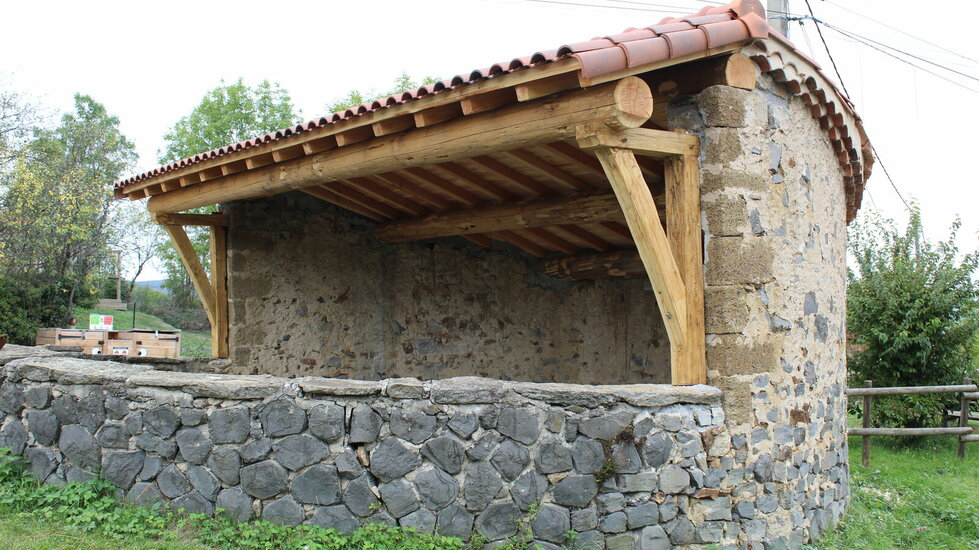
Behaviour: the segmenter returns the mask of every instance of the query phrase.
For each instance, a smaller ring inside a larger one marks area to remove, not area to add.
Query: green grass
[[[180,534],[175,532],[171,540],[160,540],[137,536],[122,538],[102,534],[80,531],[76,528],[66,527],[57,521],[34,518],[29,514],[15,514],[0,517],[0,546],[7,549],[29,550],[210,550],[214,547],[205,546],[198,543],[180,541]]]
[[[850,437],[851,489],[851,505],[843,524],[835,531],[820,538],[811,548],[821,550],[867,549],[878,550],[905,549],[923,549],[973,550],[979,547],[979,443],[967,444],[965,460],[956,457],[957,439],[948,435],[924,438],[912,446],[891,438],[873,438],[870,469],[861,466],[861,437]]]
[[[104,308],[87,309],[83,308],[76,308],[75,315],[77,321],[76,328],[87,329],[89,325],[89,315],[93,313],[104,315],[114,315],[113,324],[115,330],[128,330],[134,328],[132,311],[121,311]],[[184,330],[181,334],[181,355],[189,357],[211,357],[211,340],[210,333]],[[152,315],[137,311],[136,316],[135,328],[153,330],[171,330],[177,328]]]

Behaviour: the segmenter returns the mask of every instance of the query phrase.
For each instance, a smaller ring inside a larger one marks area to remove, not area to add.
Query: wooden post
[[[685,354],[679,358],[679,363],[672,363],[672,384],[677,385],[706,384],[706,342],[704,310],[704,287],[699,179],[697,157],[693,155],[677,155],[666,159],[665,170],[667,205],[667,235],[684,284],[686,309],[686,339]]]
[[[970,407],[970,400],[967,392],[963,392],[961,402],[961,406],[959,422],[959,427],[969,427]],[[965,458],[965,454],[966,440],[960,435],[957,454],[958,458],[963,459]],[[966,377],[963,382],[964,385],[972,385],[972,378]]]
[[[862,438],[862,463],[864,467],[870,468],[871,446],[871,437],[865,434]],[[864,395],[863,418],[863,428],[871,428],[871,417],[872,395]],[[867,388],[873,387],[873,380],[865,380],[864,386]]]
[[[222,226],[212,226],[210,236],[211,282],[214,293],[215,319],[212,324],[212,357],[225,358],[229,356],[229,327],[227,281],[227,228]]]
[[[213,288],[192,244],[183,227],[178,225],[162,224],[164,228],[170,236],[175,248],[197,291],[212,327],[215,325],[214,293]]]

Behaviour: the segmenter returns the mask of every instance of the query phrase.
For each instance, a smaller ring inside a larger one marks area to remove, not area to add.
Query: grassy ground
[[[824,536],[810,548],[821,550],[865,549],[880,550],[903,549],[923,549],[973,550],[979,547],[979,443],[968,444],[966,460],[956,458],[957,439],[949,436],[925,438],[913,446],[888,438],[873,438],[871,468],[861,466],[861,437],[850,438],[850,452],[852,497],[850,509],[841,528]]]
[[[104,315],[114,315],[114,328],[118,330],[128,330],[133,328],[155,330],[170,330],[175,328],[157,317],[141,312],[136,312],[135,328],[133,324],[133,316],[132,311],[121,311],[103,308],[85,309],[77,307],[75,315],[77,322],[76,328],[83,329],[88,329],[89,315],[93,313]],[[181,354],[190,357],[210,357],[211,349],[210,333],[183,330],[181,334]]]
[[[76,528],[65,528],[60,522],[29,517],[19,514],[0,518],[0,546],[7,549],[28,550],[206,550],[213,548],[190,542],[164,541],[136,536],[122,538],[92,533],[82,532]]]

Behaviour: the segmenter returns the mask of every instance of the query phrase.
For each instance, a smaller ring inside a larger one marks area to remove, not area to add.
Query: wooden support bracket
[[[229,353],[228,335],[229,333],[227,285],[227,229],[222,225],[195,223],[187,225],[211,225],[210,242],[211,270],[212,274],[209,278],[183,226],[173,223],[162,223],[163,227],[169,235],[182,262],[189,275],[203,305],[211,326],[213,357],[228,357]],[[186,215],[166,214],[162,218],[172,220],[180,220],[182,216],[224,216],[222,215]],[[196,218],[184,218],[192,221]],[[158,222],[162,216],[157,215]]]
[[[593,150],[605,171],[625,216],[630,231],[652,285],[671,342],[671,378],[674,385],[687,385],[706,383],[702,242],[701,236],[699,180],[696,155],[699,145],[696,137],[657,130],[639,129],[616,131],[601,127],[579,128],[578,143],[580,148]],[[664,157],[667,201],[666,230],[660,220],[650,191],[635,154]]]

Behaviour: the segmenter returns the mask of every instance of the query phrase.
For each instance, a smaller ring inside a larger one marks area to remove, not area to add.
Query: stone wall
[[[740,519],[741,533],[725,533],[725,542],[739,541],[754,548],[796,547],[841,519],[849,499],[846,431],[845,296],[845,189],[836,156],[806,105],[763,74],[753,92],[717,86],[671,106],[671,124],[702,136],[701,172],[705,238],[706,314],[708,381],[724,391],[725,426],[735,452],[731,457],[708,458],[709,465],[742,470],[746,482],[723,482],[722,487],[733,487],[734,519]]]
[[[266,373],[287,376],[316,375],[370,380],[406,376],[434,379],[468,375],[539,382],[608,383],[663,383],[669,381],[669,343],[654,297],[645,278],[571,282],[544,277],[536,267],[536,259],[513,249],[485,250],[459,238],[392,245],[374,239],[374,222],[298,192],[260,200],[236,202],[224,206],[230,215],[229,242],[231,354],[236,374]]]
[[[514,534],[517,520],[539,504],[533,531],[545,549],[561,543],[569,530],[578,531],[579,549],[654,549],[718,538],[732,518],[732,497],[720,488],[731,473],[707,466],[708,457],[730,451],[730,438],[724,437],[720,392],[708,386],[680,387],[644,385],[602,387],[505,382],[476,378],[460,378],[424,383],[411,378],[370,381],[163,372],[139,365],[53,356],[13,359],[2,368],[0,444],[28,457],[31,473],[48,484],[87,480],[98,474],[115,484],[128,501],[140,504],[162,503],[207,515],[222,507],[240,521],[259,517],[283,524],[313,524],[349,531],[366,521],[380,521],[468,539],[474,530],[495,541]]]

